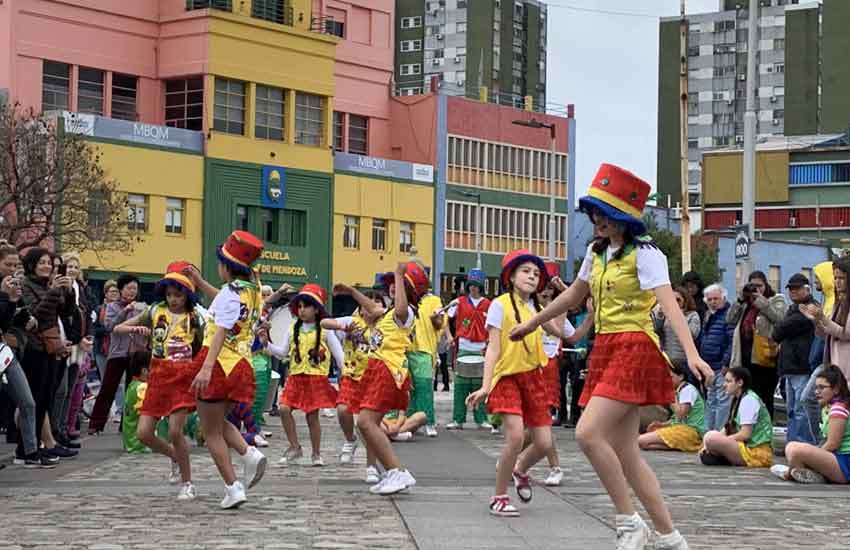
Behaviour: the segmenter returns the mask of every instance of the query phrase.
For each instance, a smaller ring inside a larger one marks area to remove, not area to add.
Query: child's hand
[[[203,366],[194,379],[189,389],[199,398],[203,395],[208,387],[211,380],[212,369],[212,365],[205,362]]]
[[[399,262],[396,268],[395,273],[395,274],[400,275],[404,275],[406,272],[407,266],[407,262]]]
[[[550,281],[551,285],[557,290],[561,292],[566,291],[568,287],[559,276],[555,276]]]
[[[144,336],[149,336],[151,332],[150,328],[149,328],[145,326],[135,326],[130,328],[131,333],[132,333]]]
[[[593,300],[592,298],[588,298],[586,302],[586,307],[588,315],[592,318],[593,318],[594,312],[594,305]]]
[[[201,280],[201,274],[195,266],[191,265],[183,269],[182,273],[188,277],[196,284]]]
[[[469,395],[466,400],[465,403],[467,407],[474,408],[478,406],[481,402],[486,401],[488,396],[488,392],[482,388],[477,390]]]

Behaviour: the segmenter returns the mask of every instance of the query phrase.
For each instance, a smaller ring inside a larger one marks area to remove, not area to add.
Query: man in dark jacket
[[[727,300],[727,291],[718,284],[713,284],[703,290],[707,307],[705,321],[701,332],[700,351],[700,357],[711,366],[715,374],[714,382],[707,388],[707,397],[705,407],[705,423],[706,431],[722,429],[726,422],[729,414],[730,400],[724,389],[724,376],[728,368],[731,356],[734,327],[726,323],[725,319],[730,306]]]
[[[816,439],[811,430],[803,401],[802,394],[810,375],[809,356],[815,330],[812,322],[803,315],[799,308],[801,304],[813,303],[809,280],[802,274],[795,274],[790,278],[786,287],[792,303],[789,307],[783,320],[775,325],[772,337],[780,346],[778,358],[778,375],[784,378],[786,393],[788,421],[787,442],[796,441],[816,444]]]

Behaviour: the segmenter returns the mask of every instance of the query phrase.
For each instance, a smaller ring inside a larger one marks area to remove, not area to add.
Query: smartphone
[[[57,269],[57,274],[60,276],[65,277],[67,272],[67,268],[66,264],[60,264]]]

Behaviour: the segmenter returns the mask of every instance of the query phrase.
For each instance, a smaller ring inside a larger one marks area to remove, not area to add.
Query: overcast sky
[[[657,137],[658,43],[659,17],[679,15],[680,0],[544,0],[549,7],[547,78],[548,82],[548,101],[562,104],[575,103],[577,127],[576,160],[577,198],[584,194],[601,162],[609,162],[629,169],[655,186]],[[719,0],[686,0],[687,13],[703,13],[718,10]],[[631,16],[592,12],[584,9],[645,14],[653,17]]]

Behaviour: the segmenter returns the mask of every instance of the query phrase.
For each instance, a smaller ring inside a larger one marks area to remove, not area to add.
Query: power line
[[[655,19],[659,19],[664,16],[636,12],[620,11],[602,9],[581,7],[568,4],[560,4],[549,2],[545,4],[551,8],[558,8],[581,12],[609,15],[632,17]]]

